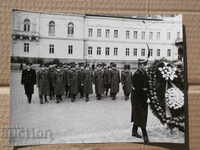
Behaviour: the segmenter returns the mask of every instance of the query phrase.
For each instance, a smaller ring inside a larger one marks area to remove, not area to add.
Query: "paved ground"
[[[123,97],[123,93],[121,89],[116,101],[111,100],[110,97],[104,98],[100,101],[97,101],[94,94],[90,96],[90,101],[86,103],[83,99],[77,99],[76,103],[71,103],[68,98],[64,98],[64,102],[57,104],[54,101],[43,105],[39,104],[38,91],[37,87],[35,85],[35,92],[33,96],[33,103],[28,105],[24,92],[23,87],[20,83],[21,72],[12,71],[11,83],[12,87],[11,91],[12,101],[11,123],[14,128],[18,128],[16,136],[11,137],[11,143],[17,145],[45,144],[50,143],[50,144],[57,143],[94,143],[117,142],[142,142],[142,140],[131,136],[131,129],[132,125],[130,121],[131,113],[130,101],[125,101]],[[160,124],[159,120],[153,116],[149,108],[149,113],[147,126],[150,142],[163,142],[184,143],[184,134],[176,131],[172,136],[166,128]]]

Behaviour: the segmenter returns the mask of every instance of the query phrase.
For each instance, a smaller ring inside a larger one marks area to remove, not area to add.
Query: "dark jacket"
[[[48,78],[49,73],[48,75],[48,70],[41,70],[37,72],[37,83],[38,87],[39,95],[49,95],[50,91],[49,76]]]
[[[148,96],[147,98],[148,82],[148,78],[147,74],[145,70],[138,69],[134,74],[132,78],[132,83],[134,90],[132,90],[131,95],[132,113],[131,117],[131,121],[135,123],[136,125],[141,127],[146,128],[147,119],[148,111],[148,106],[147,102]]]
[[[132,87],[132,73],[129,71],[122,71],[121,76],[121,81],[123,89],[125,95],[129,95],[131,91]]]
[[[115,94],[119,92],[119,88],[120,78],[120,74],[118,70],[112,70],[111,73],[111,86],[110,93],[111,93]]]
[[[55,92],[55,95],[63,95],[65,90],[64,85],[65,87],[64,73],[62,70],[58,71],[56,69],[55,73],[55,77],[54,82],[55,80],[54,84],[55,90],[54,88]]]
[[[25,69],[25,70],[22,71],[21,82],[22,85],[24,85],[25,94],[30,95],[28,94],[33,94],[34,92],[34,86],[36,83],[36,74],[35,70],[31,69],[29,70],[31,71],[29,71]]]
[[[75,70],[71,70],[69,73],[69,82],[70,90],[70,94],[75,95],[78,93],[78,72]]]
[[[96,95],[102,95],[104,92],[103,77],[103,71],[101,70],[96,70],[94,74],[94,78],[95,88]]]
[[[92,71],[88,70],[85,70],[84,74],[84,78],[83,82],[84,86],[84,94],[92,94],[93,92],[93,86],[92,88],[93,84],[93,75]]]

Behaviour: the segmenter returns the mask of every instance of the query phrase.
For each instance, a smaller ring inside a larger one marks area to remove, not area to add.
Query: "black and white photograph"
[[[12,44],[11,57],[11,75],[10,84],[11,88],[10,137],[10,144],[16,146],[46,144],[96,143],[133,142],[144,144],[157,143],[185,143],[186,123],[186,99],[186,88],[187,82],[185,74],[186,70],[185,57],[186,51],[184,37],[182,18],[181,14],[144,15],[130,14],[132,15],[100,14],[86,14],[54,12],[36,12],[25,10],[12,10],[11,40]]]

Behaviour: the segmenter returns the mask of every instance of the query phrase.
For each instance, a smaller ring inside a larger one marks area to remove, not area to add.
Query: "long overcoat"
[[[110,86],[111,82],[111,70],[107,69],[106,70],[105,68],[103,77],[104,87],[107,87]],[[109,88],[110,88],[111,87],[109,87]]]
[[[103,75],[103,71],[101,70],[96,70],[94,73],[94,79],[95,87],[95,91],[96,95],[102,95],[104,92]]]
[[[121,81],[123,90],[125,95],[129,95],[131,93],[132,85],[132,73],[129,71],[122,71],[121,76]]]
[[[69,82],[70,90],[70,94],[75,95],[78,93],[78,71],[74,70],[71,70],[69,73]]]
[[[49,73],[48,75],[48,70],[41,70],[37,72],[37,83],[38,87],[39,95],[49,95],[50,91],[49,76],[48,78]]]
[[[148,85],[148,77],[146,71],[141,69],[138,69],[134,74],[132,77],[132,81],[133,89],[135,89],[131,91],[131,99],[132,109],[131,122],[133,122],[138,126],[143,127],[141,128],[146,128],[148,112],[148,105],[147,101],[148,97],[147,95]]]
[[[55,95],[63,95],[65,90],[65,86],[64,88],[65,84],[64,75],[64,71],[60,70],[58,71],[57,69],[55,72],[55,78],[54,82],[55,80],[54,84],[55,90],[54,88],[55,92]]]
[[[93,75],[92,71],[88,70],[85,70],[84,74],[84,78],[83,82],[84,86],[84,94],[92,94],[93,92],[93,86],[92,88],[93,84]]]
[[[29,71],[25,69],[25,70],[22,71],[21,82],[22,85],[24,85],[25,94],[27,95],[35,93],[34,92],[34,86],[36,83],[36,74],[35,70],[31,69]]]
[[[111,93],[115,94],[119,92],[119,88],[120,78],[120,74],[118,70],[115,69],[111,71],[111,86],[110,93]]]

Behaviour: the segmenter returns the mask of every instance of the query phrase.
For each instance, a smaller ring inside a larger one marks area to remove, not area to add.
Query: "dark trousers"
[[[79,85],[79,90],[81,99],[84,95],[84,86]]]
[[[106,97],[108,95],[108,91],[109,91],[111,85],[109,84],[105,84],[104,86],[106,94]]]
[[[62,96],[60,95],[56,95],[56,101],[58,104],[61,100],[62,102]]]
[[[146,128],[143,128],[141,127],[142,132],[143,136],[143,137],[147,137],[148,135],[147,136],[147,132]],[[133,124],[132,133],[137,133],[138,127],[137,125]]]
[[[54,94],[54,89],[53,85],[50,85],[50,99],[52,99],[54,97],[55,93]]]
[[[76,98],[76,94],[72,94],[71,92],[71,102],[74,102]]]
[[[69,97],[69,86],[65,86],[65,93],[66,97]]]
[[[38,96],[40,97],[40,104],[41,104],[45,103],[43,101],[43,97],[46,103],[47,101],[48,103],[47,99],[47,95],[42,95]]]
[[[110,93],[111,96],[114,101],[116,98],[116,94],[118,93]]]
[[[32,94],[28,93],[30,94],[26,94],[28,101],[29,105],[31,102],[32,98]]]

